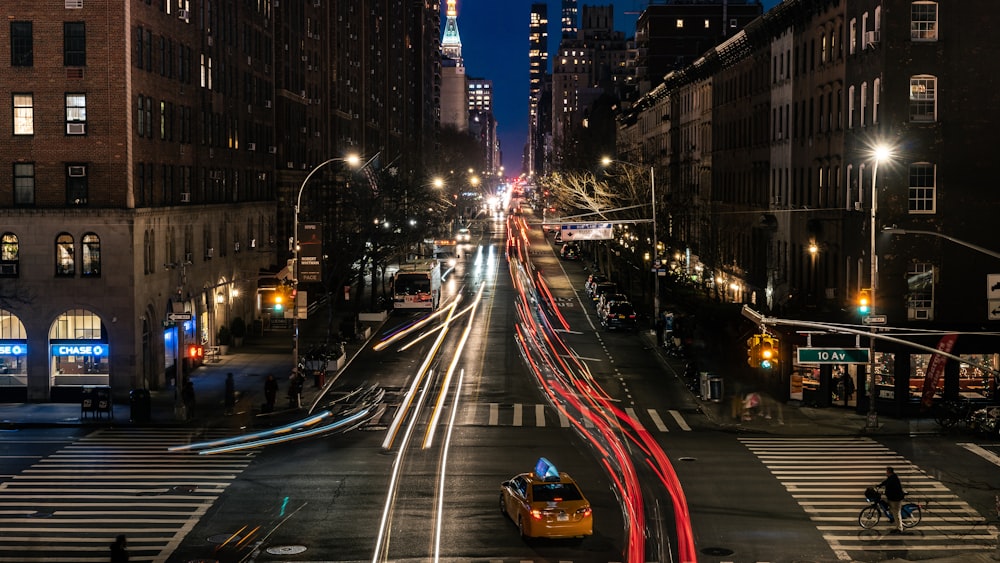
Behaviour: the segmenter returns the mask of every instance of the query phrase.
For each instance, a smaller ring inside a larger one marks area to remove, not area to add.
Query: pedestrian
[[[902,486],[899,478],[892,467],[886,467],[886,479],[881,482],[879,486],[884,487],[885,497],[895,522],[895,533],[903,533],[903,527],[901,514],[902,502],[906,494]]]
[[[294,371],[291,376],[289,382],[288,394],[289,406],[291,408],[299,408],[301,404],[302,376],[296,371]]]
[[[264,388],[265,396],[265,412],[272,412],[274,408],[278,389],[278,383],[272,374],[268,374],[266,379]]]
[[[129,554],[127,548],[125,534],[120,534],[116,536],[114,543],[110,544],[110,563],[127,563],[129,560]]]
[[[229,372],[225,382],[225,414],[229,415],[233,414],[235,406],[236,400],[235,382],[233,373]]]
[[[666,324],[665,320],[662,315],[657,315],[655,322],[655,329],[657,341],[657,346],[663,346],[664,342],[664,335]]]
[[[193,384],[189,378],[185,378],[181,392],[181,397],[186,413],[186,419],[190,419],[194,417],[195,405],[195,394]]]

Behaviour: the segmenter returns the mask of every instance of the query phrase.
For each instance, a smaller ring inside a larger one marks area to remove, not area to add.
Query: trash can
[[[151,405],[150,394],[147,389],[134,389],[130,391],[130,420],[134,423],[149,423],[151,416]]]

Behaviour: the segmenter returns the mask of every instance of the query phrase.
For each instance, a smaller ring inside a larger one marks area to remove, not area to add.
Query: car
[[[600,315],[600,324],[607,330],[618,330],[635,331],[637,324],[637,316],[634,307],[630,302],[625,301],[609,302],[609,304]]]
[[[608,281],[600,282],[594,285],[590,294],[591,298],[596,305],[599,301],[602,295],[606,293],[618,293],[619,291],[616,283]]]
[[[439,251],[434,253],[434,258],[438,260],[445,266],[449,268],[455,267],[457,263],[457,257],[455,253],[447,251]]]
[[[599,274],[590,274],[587,279],[585,283],[585,291],[588,296],[591,296],[593,291],[594,286],[598,283],[608,281],[608,278],[606,276]]]
[[[578,245],[574,243],[568,243],[561,247],[560,254],[561,259],[566,260],[580,260],[580,249]]]
[[[561,231],[555,233],[554,240],[556,243],[560,243],[560,245],[563,241],[561,233]]]
[[[620,293],[603,293],[597,301],[597,308],[598,314],[603,314],[607,306],[613,303],[622,302],[629,302],[629,298],[625,295]]]
[[[460,243],[465,242],[471,242],[471,234],[470,229],[466,228],[459,228],[456,234],[456,241]]]
[[[560,471],[544,457],[539,459],[533,472],[519,474],[501,484],[499,506],[501,513],[516,523],[522,539],[537,538],[582,538],[593,535],[593,518],[591,505],[569,474]]]

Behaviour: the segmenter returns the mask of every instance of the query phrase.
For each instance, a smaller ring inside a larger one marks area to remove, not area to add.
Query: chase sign
[[[102,343],[98,344],[71,343],[67,344],[62,344],[50,345],[50,353],[53,357],[76,356],[91,356],[104,357],[108,356],[108,346]]]

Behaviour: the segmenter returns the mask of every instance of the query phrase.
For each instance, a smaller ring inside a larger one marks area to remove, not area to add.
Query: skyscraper
[[[562,0],[562,15],[561,19],[562,39],[567,40],[577,39],[578,30],[578,7],[577,0]]]
[[[458,28],[456,0],[447,0],[447,6],[445,27],[441,43],[442,61],[440,107],[441,125],[445,127],[453,127],[461,131],[468,131],[468,83],[462,58],[462,51],[461,40]]]
[[[536,3],[531,6],[529,26],[529,131],[526,164],[526,170],[529,174],[540,172],[539,167],[541,160],[539,151],[544,149],[544,131],[548,127],[540,128],[539,117],[539,103],[546,73],[548,72],[548,28],[547,4],[541,3]]]

